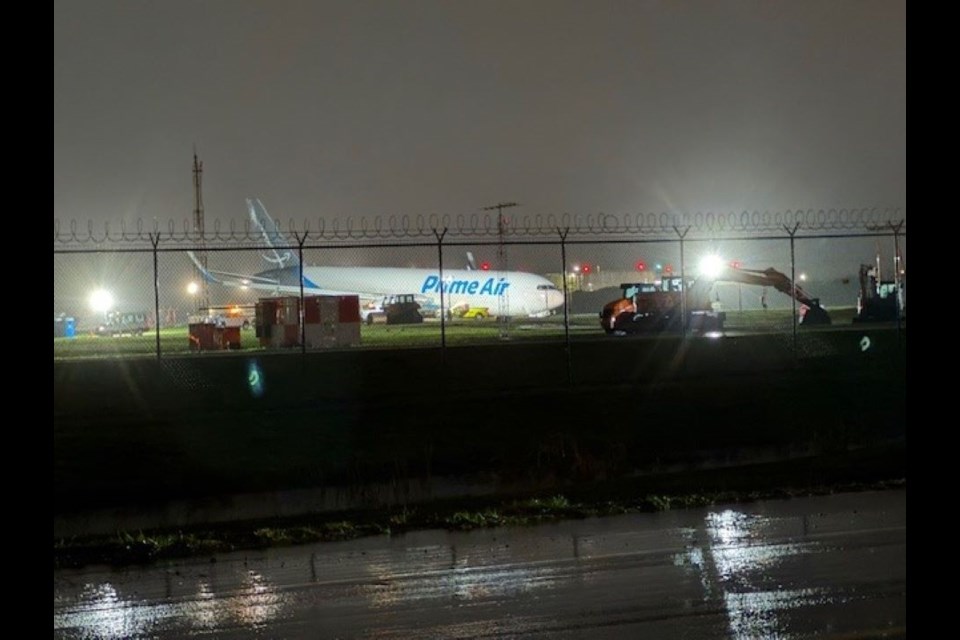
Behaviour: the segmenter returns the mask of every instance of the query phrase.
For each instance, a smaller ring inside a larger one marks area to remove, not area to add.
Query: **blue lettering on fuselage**
[[[439,276],[430,275],[425,279],[421,289],[420,293],[424,293],[433,292],[434,287],[439,285]]]
[[[436,275],[430,275],[425,278],[420,290],[421,294],[433,293],[438,294],[442,292],[449,294],[489,295],[498,296],[503,295],[511,284],[504,278],[498,278],[490,277],[484,281],[476,280],[448,280],[444,282]]]

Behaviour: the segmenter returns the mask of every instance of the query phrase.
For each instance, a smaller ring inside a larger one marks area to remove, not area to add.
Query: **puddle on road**
[[[624,615],[636,616],[692,597],[692,611],[714,612],[727,626],[696,637],[761,638],[789,639],[811,635],[811,613],[861,598],[855,590],[834,586],[817,571],[849,559],[848,550],[829,536],[845,531],[905,531],[905,510],[875,511],[869,517],[848,507],[808,516],[797,499],[783,508],[774,503],[607,518],[523,528],[466,532],[424,531],[385,540],[370,539],[219,556],[215,562],[110,570],[54,571],[54,637],[125,638],[173,632],[188,635],[221,631],[268,630],[277,622],[318,615],[331,624],[348,625],[337,618],[344,610],[360,616],[413,617],[405,630],[418,629],[419,615],[436,616],[429,629],[485,630],[510,635],[537,632],[535,615],[547,621],[531,602],[545,602],[555,592],[562,611],[610,624],[603,616],[616,609],[601,600],[598,609],[586,602],[617,583],[627,587],[616,593]],[[517,601],[529,603],[525,614],[493,620],[448,619],[468,610],[499,609]],[[853,569],[863,570],[859,562],[874,563],[876,548],[871,541]],[[399,629],[364,629],[368,635],[387,638]],[[898,558],[893,556],[893,580],[899,580]],[[887,624],[901,624],[895,610]]]
[[[219,594],[215,592],[209,580],[201,578],[196,581],[196,590],[185,598],[174,597],[168,602],[152,602],[133,593],[122,597],[115,586],[109,582],[84,585],[75,601],[54,611],[54,631],[75,631],[82,638],[119,639],[150,635],[160,629],[167,631],[210,631],[223,628],[244,628],[253,630],[261,628],[281,615],[285,603],[283,593],[257,572],[248,571],[236,588]]]
[[[843,600],[824,589],[804,588],[791,589],[780,586],[774,590],[767,590],[765,586],[772,571],[789,559],[795,560],[799,555],[820,553],[825,550],[818,541],[771,543],[777,534],[796,527],[797,517],[774,518],[734,509],[708,512],[703,522],[706,539],[702,545],[692,546],[674,558],[675,565],[690,568],[697,573],[704,588],[704,599],[722,598],[729,622],[731,637],[737,640],[761,638],[783,640],[808,634],[791,634],[779,614],[792,609],[829,604],[840,604]],[[683,533],[691,544],[696,544],[699,531],[687,528]],[[802,519],[800,534],[806,536],[806,518]]]

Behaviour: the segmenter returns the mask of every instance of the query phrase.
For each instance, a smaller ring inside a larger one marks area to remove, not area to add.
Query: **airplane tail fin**
[[[260,232],[263,238],[270,249],[270,253],[262,255],[263,259],[280,267],[298,266],[299,261],[296,255],[290,248],[294,243],[290,242],[280,231],[278,225],[271,219],[261,201],[256,198],[252,199],[248,198],[246,202],[251,220]]]

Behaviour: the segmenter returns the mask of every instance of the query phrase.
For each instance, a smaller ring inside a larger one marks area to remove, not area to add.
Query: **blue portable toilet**
[[[69,338],[74,338],[76,335],[75,318],[71,317],[65,317],[64,320],[64,337]]]

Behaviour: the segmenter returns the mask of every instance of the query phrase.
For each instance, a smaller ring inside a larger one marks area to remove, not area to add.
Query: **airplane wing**
[[[187,251],[187,255],[197,268],[206,282],[232,286],[249,286],[253,284],[265,284],[276,285],[280,284],[278,280],[256,275],[242,274],[224,271],[211,270],[204,266],[192,251]]]

